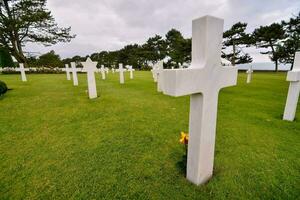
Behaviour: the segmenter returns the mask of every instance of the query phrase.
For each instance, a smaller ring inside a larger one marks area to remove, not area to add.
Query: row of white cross
[[[167,95],[178,97],[179,96],[190,95],[189,139],[188,148],[187,171],[187,179],[196,184],[203,184],[211,178],[213,173],[214,151],[215,144],[217,116],[218,98],[219,92],[222,88],[236,85],[237,81],[237,67],[225,67],[220,64],[224,20],[210,16],[206,16],[192,21],[192,61],[191,66],[187,68],[171,69],[163,69],[163,61],[156,63],[152,69],[154,81],[157,82],[157,90],[162,92]],[[300,51],[295,55],[294,69],[288,73],[287,81],[291,81],[283,119],[288,120],[294,120],[300,89]],[[97,63],[91,61],[89,57],[86,62],[82,62],[84,67],[83,70],[87,72],[87,76],[89,88],[89,97],[94,99],[97,95],[94,72],[98,71],[96,67]],[[121,63],[118,70],[120,73],[120,84],[124,83],[123,65]],[[249,68],[248,72],[247,82],[250,83],[251,77],[253,70]],[[74,64],[71,64],[73,71],[73,77],[76,72]],[[102,75],[104,70],[101,66]]]
[[[97,93],[95,76],[95,72],[100,72],[102,76],[102,79],[105,80],[106,78],[106,74],[108,74],[109,70],[109,69],[104,67],[102,64],[100,69],[97,69],[97,62],[93,62],[89,57],[85,62],[80,62],[83,66],[83,68],[76,68],[75,62],[71,62],[71,70],[66,63],[65,67],[65,69],[67,76],[67,80],[71,79],[70,75],[71,71],[73,75],[73,84],[74,86],[78,86],[78,81],[77,72],[79,71],[88,73],[87,74],[88,92],[90,100],[91,99],[96,98],[98,97]],[[135,70],[131,67],[133,66],[126,66],[127,70],[123,68],[123,64],[119,64],[119,69],[115,70],[113,67],[112,72],[113,73],[115,73],[115,71],[119,72],[120,78],[120,84],[124,84],[125,80],[124,79],[124,72],[129,70],[130,74],[130,79],[133,79],[133,73]]]

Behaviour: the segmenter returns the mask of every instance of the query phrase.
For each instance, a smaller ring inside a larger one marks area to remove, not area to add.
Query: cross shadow
[[[181,159],[181,160],[176,163],[176,166],[179,172],[184,176],[186,176],[187,159],[187,156],[188,155],[184,154]]]

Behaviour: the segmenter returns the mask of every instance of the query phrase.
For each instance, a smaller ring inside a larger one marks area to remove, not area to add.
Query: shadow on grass
[[[185,154],[184,154],[181,159],[181,160],[176,163],[176,166],[180,173],[185,177],[186,175],[187,159],[187,155]]]

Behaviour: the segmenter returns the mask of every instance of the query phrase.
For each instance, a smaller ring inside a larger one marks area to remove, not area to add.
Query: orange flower
[[[181,132],[180,143],[187,145],[188,143],[189,137],[188,133]]]

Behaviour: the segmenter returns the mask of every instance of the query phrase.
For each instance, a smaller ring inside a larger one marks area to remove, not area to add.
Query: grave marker
[[[133,71],[135,71],[135,68],[134,70],[132,66],[128,66],[128,70],[130,73],[130,79],[133,79]]]
[[[162,92],[163,90],[163,64],[164,63],[162,59],[161,61],[159,61],[155,64],[155,68],[153,68],[153,71],[156,77],[157,81],[157,90],[158,92]]]
[[[65,71],[67,76],[67,80],[71,80],[70,72],[69,65],[67,64],[65,64],[65,69],[62,71]]]
[[[95,74],[94,74],[97,70],[97,62],[94,62],[88,57],[86,61],[87,62],[81,62],[84,67],[83,66],[83,71],[88,73],[87,74],[88,90],[89,97],[90,99],[97,98],[96,82],[95,78]]]
[[[76,65],[75,62],[71,62],[71,70],[70,70],[72,73],[73,80],[73,84],[74,86],[78,86],[78,79],[77,72],[82,70],[77,68],[76,69]]]
[[[252,78],[252,74],[253,72],[252,67],[251,65],[247,71],[246,70],[247,76],[247,83],[250,83]]]
[[[190,67],[185,69],[164,70],[163,75],[163,79],[164,83],[163,88],[164,94],[178,97],[179,96],[190,95],[190,110],[189,135],[187,169],[187,179],[196,184],[202,184],[206,182],[212,177],[213,171],[214,153],[216,129],[216,125],[218,101],[218,95],[221,88],[236,85],[237,79],[237,68],[233,67],[222,67],[220,62],[223,34],[223,19],[216,18],[211,16],[205,16],[200,18],[193,20],[192,27],[192,63]]]
[[[123,68],[123,64],[121,62],[119,65],[119,69],[117,71],[119,72],[120,80],[120,84],[124,84],[124,72],[127,70]]]
[[[15,70],[21,72],[21,79],[24,83],[25,82],[27,81],[26,74],[25,72],[30,70],[25,68],[24,69],[24,64],[22,63],[20,63],[19,66],[20,67],[15,69]]]
[[[106,78],[106,74],[104,65],[101,65],[100,71],[102,76],[102,80],[105,80]]]
[[[287,77],[287,81],[291,82],[290,83],[289,87],[288,94],[285,107],[283,118],[284,120],[293,121],[295,117],[296,113],[300,90],[300,52],[296,52],[295,55],[294,61],[293,70],[288,72]]]

